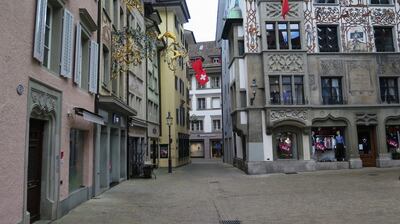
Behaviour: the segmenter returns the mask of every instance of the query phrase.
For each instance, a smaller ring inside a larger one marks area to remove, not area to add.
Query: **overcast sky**
[[[217,16],[217,10],[218,0],[186,0],[191,18],[188,23],[184,25],[185,29],[193,31],[197,42],[210,41],[214,41],[215,39],[216,22]]]

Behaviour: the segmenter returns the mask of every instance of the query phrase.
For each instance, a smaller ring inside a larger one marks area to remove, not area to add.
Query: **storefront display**
[[[278,159],[295,159],[297,156],[296,151],[295,138],[296,134],[289,132],[281,132],[276,135],[277,153]]]
[[[392,159],[400,159],[400,126],[387,126],[386,129],[387,140],[386,140],[389,153],[393,154],[392,155]]]
[[[324,127],[322,128],[312,128],[312,155],[315,160],[323,162],[344,161],[346,156],[345,148],[345,141],[343,136],[344,132],[344,128],[336,127]]]

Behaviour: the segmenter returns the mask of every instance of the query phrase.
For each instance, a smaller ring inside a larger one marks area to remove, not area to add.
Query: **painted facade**
[[[161,110],[160,117],[161,128],[160,133],[160,140],[159,167],[168,167],[168,127],[166,123],[166,118],[169,111],[173,119],[173,123],[171,127],[171,151],[172,167],[175,167],[187,164],[190,160],[189,149],[188,118],[188,81],[186,73],[186,61],[179,60],[175,70],[171,70],[167,62],[167,58],[160,51],[160,92],[161,96],[160,101],[160,106]],[[184,0],[180,1],[156,1],[153,5],[155,9],[159,12],[162,22],[159,27],[162,34],[168,31],[174,34],[177,41],[183,45],[185,45],[183,24],[187,22],[190,17],[186,3]]]
[[[223,154],[222,150],[221,133],[222,133],[221,92],[222,79],[221,74],[221,57],[220,50],[214,41],[210,42],[200,42],[189,46],[189,58],[193,61],[200,58],[203,62],[203,67],[206,71],[210,81],[203,87],[199,86],[196,80],[194,72],[191,68],[190,72],[190,78],[191,88],[189,93],[191,105],[190,118],[190,141],[191,157],[204,158],[208,159],[213,158],[220,158]]]
[[[231,117],[234,141],[233,147],[226,149],[234,152],[236,165],[251,174],[259,173],[307,171],[325,169],[360,168],[364,166],[390,167],[400,165],[396,158],[398,145],[399,109],[399,75],[397,71],[399,43],[398,41],[399,5],[397,1],[382,2],[365,0],[349,1],[336,1],[328,4],[321,1],[290,1],[290,11],[285,21],[281,15],[279,2],[248,0],[244,1],[220,1],[220,19],[230,15],[241,15],[234,18],[227,18],[227,22],[219,21],[219,30],[223,54],[229,51],[229,57],[224,57],[228,62],[223,75],[229,74],[229,90],[223,90],[223,94],[230,94]]]

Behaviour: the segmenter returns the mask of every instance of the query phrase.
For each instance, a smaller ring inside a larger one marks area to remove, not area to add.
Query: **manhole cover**
[[[220,224],[240,224],[240,221],[238,220],[222,220],[221,219]]]

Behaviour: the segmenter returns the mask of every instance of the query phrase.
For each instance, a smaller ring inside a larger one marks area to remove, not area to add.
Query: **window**
[[[318,36],[318,40],[319,48],[320,52],[339,52],[337,26],[334,26],[328,25],[326,26],[317,26]]]
[[[336,0],[317,0],[314,2],[319,3],[336,3]]]
[[[371,0],[371,4],[391,4],[390,0]]]
[[[194,131],[203,131],[203,120],[197,120],[199,121],[195,121],[191,122],[191,130]]]
[[[222,130],[221,129],[221,120],[213,120],[213,130],[216,131]]]
[[[297,151],[296,134],[292,132],[288,132],[284,131],[286,132],[279,132],[275,134],[275,140],[276,154],[278,159],[297,159]]]
[[[380,83],[381,101],[384,103],[389,103],[387,104],[394,103],[399,103],[398,83],[398,79],[393,77],[383,78],[382,77],[379,79]]]
[[[81,34],[81,55],[82,53],[81,62],[81,88],[88,90],[89,88],[89,76],[90,48],[90,36],[87,32],[86,33],[82,27]]]
[[[211,88],[219,88],[221,87],[220,82],[220,78],[219,76],[217,77],[211,77]]]
[[[270,103],[277,105],[281,104],[290,105],[300,105],[305,103],[304,96],[304,89],[303,76],[269,76],[270,90]]]
[[[44,53],[43,66],[50,68],[50,58],[52,58],[48,55],[50,55],[51,39],[51,35],[52,17],[52,8],[49,6],[47,6],[46,16],[45,29],[45,34],[44,49]]]
[[[243,56],[245,51],[244,42],[244,40],[238,40],[238,54],[239,56]]]
[[[178,86],[179,84],[178,77],[175,76],[175,90],[178,91]]]
[[[111,73],[110,66],[110,53],[108,49],[104,44],[103,47],[103,56],[104,62],[103,66],[104,72],[104,77],[103,84],[107,87],[110,81],[110,71]]]
[[[198,110],[202,110],[206,109],[206,99],[204,98],[198,98],[197,101],[197,108]]]
[[[267,49],[301,49],[300,26],[299,22],[266,22],[267,40]]]
[[[392,29],[391,27],[374,27],[374,32],[376,51],[379,52],[393,52],[394,50],[393,38]]]
[[[207,83],[204,85],[200,85],[196,80],[196,86],[197,88],[195,89],[203,89],[207,88]]]
[[[176,108],[176,117],[175,121],[176,119],[176,124],[179,125],[180,119],[180,109],[178,108]]]
[[[180,94],[184,96],[184,83],[182,79],[179,79],[179,86],[180,86],[179,90]]]
[[[80,130],[75,129],[71,129],[70,132],[70,141],[69,164],[69,192],[72,192],[82,187],[83,185],[83,170],[84,142],[84,132]]]
[[[221,108],[221,101],[219,97],[213,97],[212,100],[212,107],[213,109],[217,109]]]
[[[323,78],[321,79],[322,85],[322,96],[323,104],[343,104],[341,78]]]
[[[220,58],[218,57],[213,57],[212,60],[214,64],[220,64]]]

